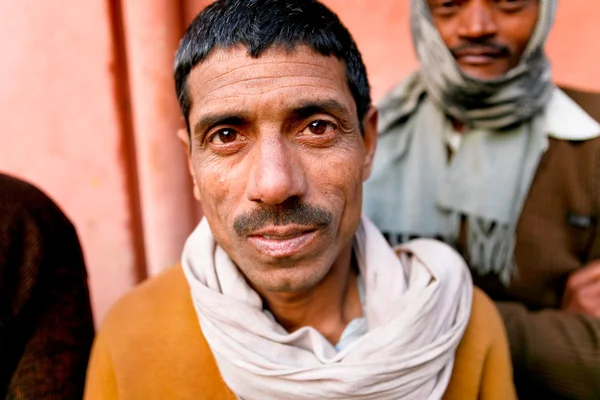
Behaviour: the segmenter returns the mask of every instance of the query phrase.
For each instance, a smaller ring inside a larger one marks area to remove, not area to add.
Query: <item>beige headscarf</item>
[[[202,221],[189,238],[183,252],[182,263],[202,330],[214,355],[224,381],[240,399],[253,400],[358,399],[363,400],[440,399],[445,391],[451,375],[455,352],[469,320],[472,300],[472,282],[464,261],[449,246],[429,240],[419,240],[399,248],[397,256],[373,225],[365,218],[355,237],[354,251],[365,286],[366,301],[365,314],[368,324],[368,333],[338,352],[317,330],[307,326],[290,334],[264,312],[260,297],[246,282],[242,274],[224,251],[216,244],[206,220]]]
[[[507,285],[515,273],[514,255],[516,226],[540,159],[547,147],[547,133],[543,110],[556,89],[551,80],[550,66],[543,52],[543,47],[555,15],[556,0],[540,0],[538,22],[519,64],[505,75],[495,80],[483,81],[466,76],[460,69],[433,24],[427,0],[412,0],[412,31],[416,50],[421,63],[421,69],[392,91],[380,104],[380,137],[372,176],[365,186],[365,212],[381,230],[389,234],[392,242],[402,242],[412,237],[438,237],[453,245],[457,245],[462,215],[466,216],[468,229],[467,248],[469,265],[481,274],[496,273]],[[467,125],[460,148],[448,163],[445,136],[453,129],[447,115],[452,116]]]

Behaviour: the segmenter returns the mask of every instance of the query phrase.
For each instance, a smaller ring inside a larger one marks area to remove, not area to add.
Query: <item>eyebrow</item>
[[[194,126],[193,131],[194,135],[199,137],[204,131],[208,130],[213,127],[219,125],[223,125],[240,126],[246,124],[248,120],[247,117],[239,113],[228,112],[222,113],[209,114],[202,117]]]
[[[330,99],[328,100],[317,101],[313,100],[302,102],[296,106],[290,107],[287,112],[289,118],[299,120],[307,118],[317,113],[335,114],[346,116],[350,114],[350,110],[337,100]],[[193,127],[193,132],[196,137],[201,137],[203,133],[215,126],[221,125],[238,126],[246,125],[249,121],[249,117],[243,113],[229,112],[208,114],[202,117]]]
[[[331,99],[332,100],[314,101],[310,101],[303,103],[298,106],[293,108],[290,113],[292,116],[298,119],[303,119],[319,113],[334,114],[338,114],[343,116],[347,116],[351,113],[349,109],[338,101]]]

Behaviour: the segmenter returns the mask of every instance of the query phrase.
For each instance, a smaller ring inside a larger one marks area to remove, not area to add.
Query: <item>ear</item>
[[[193,193],[196,200],[200,201],[200,193],[195,174],[193,166],[192,157],[191,147],[190,136],[187,129],[182,128],[177,131],[177,135],[184,148],[186,155],[187,159],[188,171],[192,177],[193,183]]]
[[[378,110],[373,106],[371,106],[363,118],[363,139],[365,147],[365,155],[363,167],[363,181],[365,181],[369,178],[372,171],[373,161],[377,144],[378,134],[377,128],[378,118]]]

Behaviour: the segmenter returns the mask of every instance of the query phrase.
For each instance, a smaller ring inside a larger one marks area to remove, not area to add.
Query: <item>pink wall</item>
[[[45,189],[66,211],[78,228],[89,268],[96,319],[101,320],[108,307],[135,283],[177,261],[183,240],[198,219],[200,207],[193,203],[182,151],[173,133],[181,123],[171,81],[172,58],[184,25],[208,2],[203,0],[119,0],[45,0],[0,1],[0,53],[5,55],[0,65],[0,122],[1,126],[0,169],[25,178]],[[345,0],[326,0],[327,4],[338,12],[355,36],[365,59],[376,99],[416,66],[408,30],[408,0],[349,1]],[[600,14],[600,3],[587,0],[561,1],[557,22],[548,46],[557,81],[600,92],[600,80],[594,60],[600,60],[600,43],[597,39],[596,17]]]
[[[116,54],[111,22],[111,11],[106,0],[69,0],[51,1],[35,0],[31,1],[0,1],[0,54],[4,54],[0,63],[0,122],[1,126],[0,169],[28,179],[37,184],[57,200],[74,222],[80,234],[89,268],[93,292],[93,300],[97,315],[101,317],[109,303],[138,280],[138,270],[144,267],[139,257],[144,251],[135,241],[139,226],[135,216],[135,193],[130,190],[135,179],[129,166],[130,147],[127,138],[130,132],[122,116],[127,105],[118,86],[119,63]]]

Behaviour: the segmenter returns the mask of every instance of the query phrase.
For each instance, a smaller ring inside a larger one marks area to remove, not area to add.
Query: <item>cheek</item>
[[[502,30],[506,32],[504,36],[505,38],[506,44],[510,46],[515,53],[520,56],[526,47],[529,42],[530,37],[533,31],[534,25],[530,27],[515,23],[511,23]]]
[[[459,41],[457,33],[458,29],[458,18],[448,18],[444,19],[434,18],[434,25],[446,47],[451,48],[456,46]]]
[[[518,53],[519,57],[528,44],[537,24],[538,14],[538,7],[533,5],[528,9],[509,17],[502,18],[502,23],[501,30],[504,41]]]
[[[200,193],[203,210],[207,218],[220,221],[221,224],[226,223],[228,218],[233,216],[239,193],[243,193],[242,178],[236,175],[237,169],[222,160],[208,160],[199,158],[194,165],[195,169],[195,174]]]
[[[351,148],[349,149],[336,149],[334,154],[331,154],[325,157],[322,155],[313,158],[310,169],[310,181],[313,188],[324,197],[326,202],[330,204],[331,209],[339,215],[347,209],[356,205],[360,206],[363,176],[363,167],[364,157],[362,149],[358,148]]]

